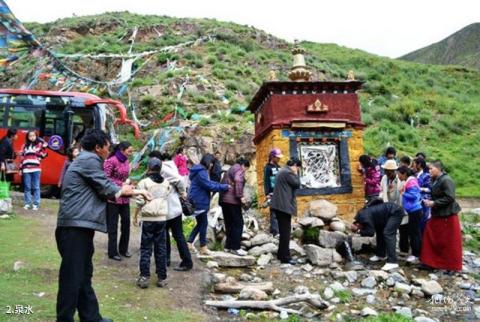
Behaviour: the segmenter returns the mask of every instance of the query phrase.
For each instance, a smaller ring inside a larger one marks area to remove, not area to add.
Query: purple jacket
[[[104,170],[107,177],[109,179],[113,182],[118,186],[121,187],[129,177],[130,169],[129,161],[127,160],[123,163],[119,161],[117,157],[114,155],[107,159],[104,163]],[[110,202],[113,202],[117,204],[129,204],[129,198],[122,197]]]
[[[245,172],[239,164],[234,164],[225,174],[221,182],[229,185],[229,190],[226,192],[220,194],[220,203],[224,203],[237,205],[241,205],[241,199],[243,196],[243,191],[245,183]]]

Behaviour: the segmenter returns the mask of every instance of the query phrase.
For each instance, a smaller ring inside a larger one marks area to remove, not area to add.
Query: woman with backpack
[[[222,208],[226,234],[226,242],[224,250],[233,254],[241,256],[247,255],[247,252],[241,249],[241,235],[242,237],[244,223],[242,213],[242,203],[245,203],[244,194],[245,176],[245,172],[250,166],[249,161],[241,157],[225,174],[221,182],[228,185],[229,189],[227,192],[221,193],[219,202]]]
[[[171,193],[173,189],[169,181],[164,179],[161,174],[162,162],[156,158],[150,158],[148,162],[147,171],[147,177],[138,183],[138,188],[151,194],[153,200],[145,200],[145,198],[137,198],[137,207],[134,216],[134,225],[137,225],[139,220],[142,222],[141,233],[140,258],[139,265],[140,275],[137,281],[137,286],[144,289],[149,287],[150,279],[150,259],[153,251],[155,260],[156,272],[158,279],[156,283],[157,287],[165,287],[167,283],[166,242],[166,222],[169,208],[168,201],[168,197]]]

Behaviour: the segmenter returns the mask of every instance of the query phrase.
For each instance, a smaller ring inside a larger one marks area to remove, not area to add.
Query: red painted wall
[[[360,106],[357,95],[354,93],[340,94],[327,93],[323,94],[274,94],[270,96],[264,104],[257,118],[255,129],[255,142],[268,132],[271,128],[281,128],[290,127],[291,121],[330,121],[332,122],[339,121],[356,126],[362,126]],[[318,98],[323,104],[328,106],[328,112],[312,113],[307,112],[308,105],[313,104]],[[261,122],[258,122],[259,115],[261,115]]]

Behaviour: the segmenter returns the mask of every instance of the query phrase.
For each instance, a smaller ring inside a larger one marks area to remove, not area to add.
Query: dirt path
[[[168,268],[168,286],[169,292],[167,306],[172,309],[186,309],[200,315],[199,321],[210,321],[217,320],[216,312],[208,309],[203,306],[203,302],[205,295],[208,290],[208,283],[209,275],[203,263],[193,256],[194,264],[194,269],[188,272],[178,272]],[[128,259],[124,259],[120,262],[114,261],[108,258],[106,251],[107,247],[107,234],[96,232],[94,241],[95,245],[94,266],[96,272],[103,270],[109,270],[108,274],[111,278],[113,283],[121,284],[121,282],[132,285],[132,288],[136,288],[135,283],[138,276],[138,270],[140,239],[140,229],[132,225],[130,239],[130,251],[133,256]],[[21,203],[19,196],[14,196],[14,205],[16,213],[20,216],[25,216],[38,218],[40,230],[45,231],[43,237],[50,243],[55,243],[54,235],[58,205],[58,200],[42,200],[42,208],[37,212],[27,211],[20,207]],[[172,246],[172,263],[171,268],[177,266],[180,261],[176,247]],[[152,263],[151,272],[155,272],[153,256]],[[152,273],[152,284],[157,281]],[[94,274],[94,284],[95,282],[95,272]]]

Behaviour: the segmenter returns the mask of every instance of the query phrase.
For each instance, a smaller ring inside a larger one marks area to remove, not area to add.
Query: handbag
[[[10,197],[9,193],[10,183],[6,180],[6,176],[4,171],[1,172],[0,185],[0,200],[7,199]]]
[[[193,202],[185,198],[181,198],[180,196],[181,207],[182,205],[182,211],[185,216],[191,216],[194,214],[195,208]]]
[[[11,174],[18,173],[19,171],[19,170],[16,163],[15,163],[13,159],[7,159],[6,161],[5,159],[6,170],[6,174]]]

